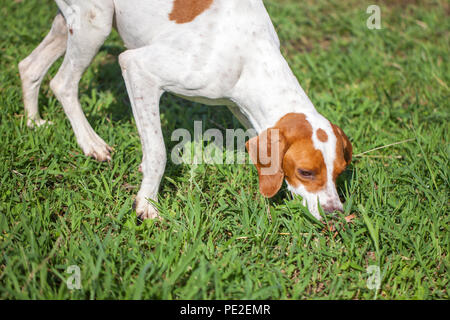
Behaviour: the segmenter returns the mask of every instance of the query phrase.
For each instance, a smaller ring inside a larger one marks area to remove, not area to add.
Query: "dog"
[[[352,145],[343,131],[319,114],[297,80],[280,51],[280,41],[262,0],[55,0],[59,9],[50,31],[41,44],[26,58],[19,63],[25,111],[28,127],[38,126],[48,123],[40,117],[38,109],[38,94],[41,81],[52,64],[65,53],[62,65],[50,83],[50,87],[63,107],[73,129],[78,143],[85,154],[101,161],[110,161],[112,149],[96,134],[83,113],[78,97],[78,82],[113,28],[117,29],[127,49],[118,57],[142,145],[143,157],[141,165],[143,180],[135,201],[135,210],[140,219],[159,218],[158,210],[146,199],[157,201],[158,189],[164,172],[167,159],[160,122],[159,103],[162,94],[167,91],[183,98],[211,105],[226,105],[245,127],[255,129],[258,134],[247,141],[246,146],[251,159],[258,171],[260,193],[269,198],[277,193],[285,180],[290,191],[303,197],[303,203],[317,219],[321,219],[319,204],[325,212],[342,211],[343,207],[336,189],[336,180],[352,159]]]

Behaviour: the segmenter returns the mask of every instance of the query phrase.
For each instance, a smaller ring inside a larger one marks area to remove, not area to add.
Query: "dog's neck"
[[[263,56],[258,59],[243,71],[242,76],[245,80],[237,84],[234,91],[235,97],[233,100],[241,109],[258,134],[269,127],[273,127],[279,119],[289,113],[303,113],[308,119],[316,119],[321,122],[327,120],[318,113],[313,104],[306,94],[284,58],[277,49],[272,54]]]

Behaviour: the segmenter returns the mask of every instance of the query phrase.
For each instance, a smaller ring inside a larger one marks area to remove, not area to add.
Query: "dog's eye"
[[[299,169],[297,169],[298,174],[302,177],[306,179],[312,179],[314,176],[314,172],[309,170]]]

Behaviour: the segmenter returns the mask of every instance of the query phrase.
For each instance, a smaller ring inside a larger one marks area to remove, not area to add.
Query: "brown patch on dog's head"
[[[304,139],[296,142],[290,147],[285,156],[283,166],[287,182],[292,186],[296,188],[301,184],[303,185],[308,192],[314,193],[322,189],[325,185],[327,181],[327,171],[323,156],[321,151],[314,148],[313,143],[311,139]]]
[[[328,140],[328,136],[326,132],[322,129],[318,129],[316,132],[317,137],[319,140],[319,141],[323,142],[327,142]]]
[[[172,11],[169,15],[169,19],[179,24],[188,23],[194,20],[198,16],[209,8],[212,4],[214,0],[174,0],[174,3]]]
[[[333,179],[336,180],[337,178],[345,169],[351,162],[352,158],[352,145],[350,141],[341,128],[333,124],[331,124],[332,127],[337,139],[336,144],[336,155],[334,163],[333,175]]]
[[[271,197],[275,195],[281,187],[284,177],[291,186],[297,187],[301,183],[310,192],[315,192],[320,189],[325,185],[327,180],[326,167],[321,151],[314,148],[312,137],[312,128],[305,115],[296,113],[290,113],[279,120],[274,127],[266,130],[258,136],[253,138],[248,141],[246,146],[249,153],[250,157],[257,168],[260,182],[260,192],[267,197]],[[271,168],[272,172],[268,172],[267,168]]]
[[[246,146],[252,161],[255,165],[257,169],[259,178],[259,187],[261,194],[269,198],[274,196],[282,186],[284,175],[282,167],[282,163],[286,145],[284,137],[280,135],[280,131],[274,128],[269,128],[261,133],[261,134],[247,141]]]

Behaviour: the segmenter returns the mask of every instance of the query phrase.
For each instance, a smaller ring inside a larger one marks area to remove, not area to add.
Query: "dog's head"
[[[343,207],[336,189],[336,179],[345,169],[352,159],[352,145],[343,131],[318,114],[306,117],[303,113],[289,113],[279,120],[275,126],[264,131],[259,135],[247,141],[246,146],[251,159],[258,171],[260,192],[267,197],[272,197],[279,191],[285,178],[291,192],[302,196],[310,211],[316,218],[320,219],[318,201],[325,212],[342,211]]]

